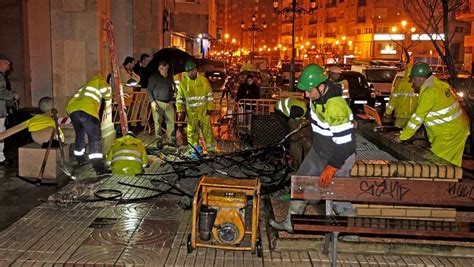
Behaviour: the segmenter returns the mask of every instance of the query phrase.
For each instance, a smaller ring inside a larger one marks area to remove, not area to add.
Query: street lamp
[[[312,14],[316,8],[316,0],[310,0],[310,8],[308,9],[298,6],[298,0],[292,0],[289,6],[285,7],[281,9],[278,8],[279,4],[279,0],[273,0],[273,6],[275,14],[284,14],[285,16],[292,15],[292,43],[290,76],[290,90],[294,92],[294,84],[295,76],[294,78],[295,64],[295,16],[298,15]]]
[[[255,23],[256,21],[256,16],[254,13],[251,18],[252,22],[249,27],[246,27],[244,21],[241,22],[241,27],[242,31],[247,32],[252,32],[252,53],[256,52],[255,51],[255,33],[258,32],[262,32],[266,29],[267,25],[267,24],[264,20],[263,22],[261,26],[260,26]]]
[[[401,49],[400,58],[400,62],[403,62],[403,55],[405,55],[405,61],[407,64],[410,60],[410,54],[408,50],[413,47],[420,43],[418,39],[418,42],[412,40],[412,35],[417,31],[416,27],[410,27],[409,30],[407,26],[408,24],[406,20],[403,20],[400,22],[401,28],[400,30],[396,25],[391,28],[391,32],[395,34],[399,32],[403,35],[403,39],[398,42],[394,39],[396,38],[391,38],[391,39],[398,47],[399,45]]]

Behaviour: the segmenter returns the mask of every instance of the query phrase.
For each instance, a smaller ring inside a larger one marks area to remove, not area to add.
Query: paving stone
[[[421,261],[422,260],[426,267],[433,267],[437,266],[436,263],[433,262],[430,258],[431,257],[425,256],[420,256]]]

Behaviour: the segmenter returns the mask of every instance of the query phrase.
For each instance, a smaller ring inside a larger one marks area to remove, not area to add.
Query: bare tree
[[[403,53],[400,58],[400,62],[404,62],[406,64],[410,62],[410,58],[411,56],[409,52],[413,47],[417,46],[420,42],[419,40],[413,40],[412,36],[416,30],[416,27],[412,27],[409,29],[405,27],[406,22],[405,20],[403,25],[402,23],[401,32],[399,32],[405,36],[406,37],[399,41],[398,40],[392,39],[392,43],[393,42],[402,49],[402,53]],[[398,32],[396,27],[394,32],[394,30],[391,30],[395,33]]]
[[[443,62],[446,64],[450,78],[456,87],[456,71],[450,45],[455,33],[449,26],[449,23],[455,20],[454,12],[468,0],[403,0],[405,10],[420,31],[427,34],[430,38],[432,43]],[[444,34],[444,38],[440,38],[442,33]]]

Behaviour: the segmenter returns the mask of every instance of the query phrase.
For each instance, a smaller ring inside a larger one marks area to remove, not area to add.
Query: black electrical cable
[[[123,194],[120,190],[112,189],[99,189],[94,192],[94,196],[101,200],[102,201],[110,200],[114,200],[123,196]],[[103,196],[107,194],[111,194],[111,196]]]

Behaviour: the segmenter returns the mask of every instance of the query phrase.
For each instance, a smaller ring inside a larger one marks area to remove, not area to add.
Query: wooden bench
[[[366,236],[413,237],[426,239],[474,240],[474,222],[465,222],[387,218],[357,217],[351,217],[335,216],[332,212],[333,201],[341,201],[364,204],[382,204],[416,206],[443,207],[459,208],[472,211],[474,207],[474,183],[396,179],[372,178],[334,178],[333,184],[327,189],[319,188],[319,177],[309,176],[292,176],[291,183],[291,198],[297,200],[326,200],[326,215],[292,215],[292,222],[295,233],[325,233],[325,241],[322,253],[327,254],[330,242],[332,241],[332,266],[336,266],[337,260],[337,240],[339,233]]]

